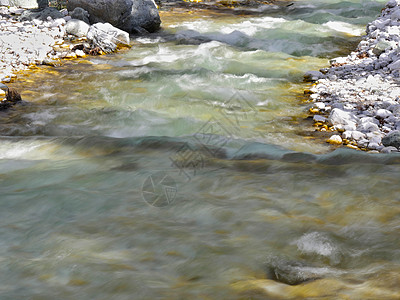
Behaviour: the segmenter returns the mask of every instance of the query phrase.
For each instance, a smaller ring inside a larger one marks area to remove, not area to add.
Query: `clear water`
[[[1,234],[0,251],[0,299],[400,299],[399,209],[400,157],[396,155],[374,155],[344,149],[334,150],[312,134],[312,124],[306,120],[302,76],[305,71],[326,66],[329,58],[346,53],[356,45],[366,24],[379,13],[385,1],[327,1],[297,1],[291,6],[268,6],[246,15],[176,9],[162,12],[163,30],[156,35],[134,39],[132,49],[114,55],[67,63],[61,68],[42,68],[24,75],[14,86],[20,89],[27,104],[0,115],[0,216]]]

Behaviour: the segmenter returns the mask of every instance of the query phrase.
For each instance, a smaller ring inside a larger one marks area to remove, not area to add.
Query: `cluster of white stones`
[[[82,20],[72,18],[66,9],[59,11],[53,8],[48,8],[43,12],[47,12],[47,16],[43,20],[33,17],[31,21],[26,16],[35,12],[25,10],[20,8],[0,6],[0,82],[7,83],[11,81],[16,76],[16,72],[27,69],[31,66],[43,64],[54,65],[59,64],[60,59],[83,57],[88,53],[93,54],[99,54],[116,51],[118,45],[129,46],[129,34],[123,31],[118,29],[107,23],[98,23],[91,26]],[[75,9],[71,14],[72,16],[76,15],[76,10],[88,20],[86,15],[81,12],[82,11],[87,14],[83,9]]]
[[[308,72],[305,76],[312,80],[317,80],[315,85],[310,89],[313,107],[310,111],[316,114],[313,119],[324,131],[328,128],[339,131],[327,141],[334,144],[347,144],[351,147],[355,147],[371,151],[378,151],[386,153],[400,150],[400,0],[390,0],[382,11],[381,15],[367,26],[367,34],[359,44],[356,50],[346,57],[341,57],[331,60],[331,67],[319,71]]]
[[[64,26],[69,19],[68,12],[64,10],[64,17],[53,20],[50,16],[44,21],[35,19],[31,21],[18,21],[19,17],[25,10],[13,7],[0,7],[0,82],[9,82],[15,76],[15,72],[29,68],[32,65],[42,64],[47,59],[60,58],[62,54],[53,50],[56,44],[64,44],[63,40],[66,35]]]

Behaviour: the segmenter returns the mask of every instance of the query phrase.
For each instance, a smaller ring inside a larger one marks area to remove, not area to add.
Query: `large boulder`
[[[99,47],[103,52],[107,53],[114,52],[118,46],[129,46],[130,39],[128,33],[121,30],[115,27],[108,23],[96,23],[90,27],[87,33],[87,37],[88,41],[92,43],[95,47]]]
[[[72,11],[77,7],[81,7],[89,13],[89,19],[91,24],[98,23],[109,23],[118,28],[130,33],[154,32],[159,29],[161,22],[156,5],[153,0],[68,0],[67,7],[68,11]]]
[[[47,0],[10,0],[8,1],[10,6],[15,6],[29,9],[36,8],[44,8],[49,6],[49,1]]]
[[[42,10],[34,9],[36,10],[26,10],[21,14],[20,19],[22,21],[31,21],[35,19],[46,21],[48,17],[50,17],[54,20],[65,16],[55,8],[53,7],[48,7]]]

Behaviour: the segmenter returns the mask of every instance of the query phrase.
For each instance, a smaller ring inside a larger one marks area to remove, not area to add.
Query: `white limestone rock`
[[[86,23],[83,21],[75,19],[72,19],[66,23],[65,29],[67,33],[78,37],[82,37],[86,36],[90,28],[90,26]]]

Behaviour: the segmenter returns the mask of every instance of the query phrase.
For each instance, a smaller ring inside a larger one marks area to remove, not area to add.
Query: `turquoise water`
[[[163,30],[155,35],[133,39],[130,51],[68,63],[59,68],[44,67],[21,78],[13,85],[21,90],[26,103],[0,115],[0,206],[2,238],[0,245],[0,299],[399,299],[400,271],[398,234],[399,222],[398,194],[400,157],[396,155],[375,155],[344,149],[335,150],[313,135],[312,123],[305,121],[307,105],[304,101],[302,76],[305,71],[327,66],[329,58],[347,53],[357,44],[366,24],[379,13],[384,1],[297,1],[291,6],[269,6],[246,15],[198,11],[175,10],[162,12]]]

